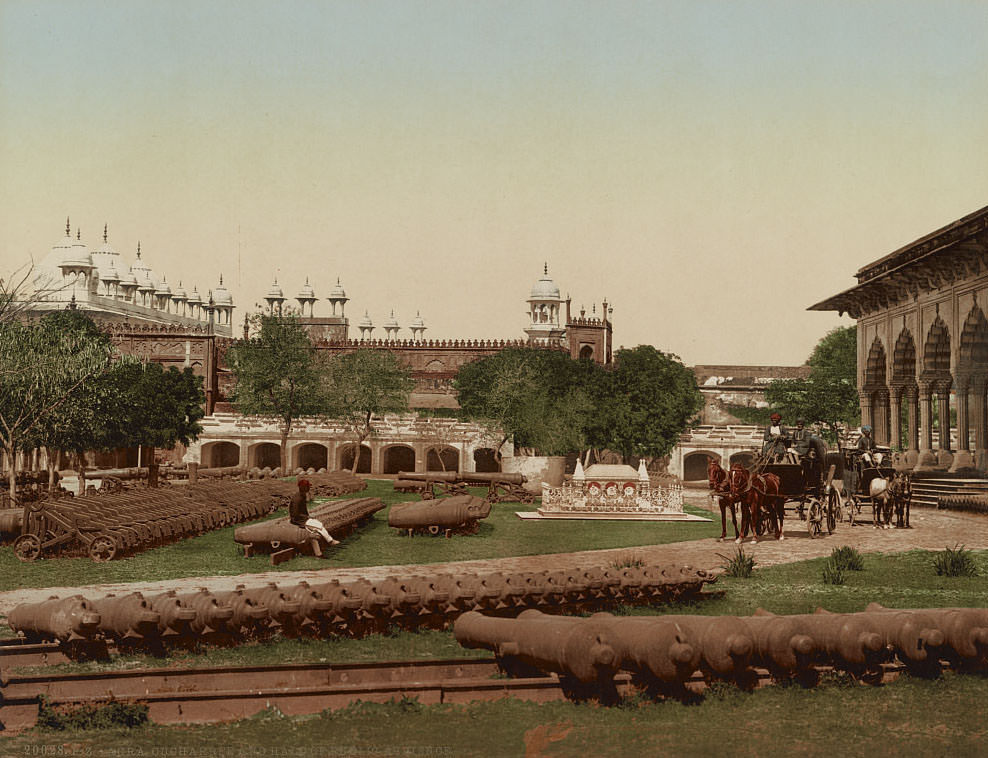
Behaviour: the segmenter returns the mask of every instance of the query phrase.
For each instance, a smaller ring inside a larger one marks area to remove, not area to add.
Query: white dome
[[[295,299],[302,300],[312,300],[316,299],[313,288],[310,285],[307,277],[305,283],[298,293]]]
[[[345,291],[341,285],[339,278],[338,277],[336,285],[333,289],[329,298],[326,298],[330,300],[337,299],[347,299]]]
[[[111,266],[116,269],[120,261],[119,253],[113,248],[108,243],[107,227],[105,225],[103,236],[103,244],[97,249],[92,252],[93,264],[99,268],[101,272]]]
[[[136,287],[138,283],[132,267],[130,267],[127,273],[122,276],[120,282],[121,286],[131,286]]]
[[[148,292],[152,293],[156,291],[156,287],[154,283],[148,275],[147,277],[147,272],[145,272],[145,278],[139,282],[138,290],[141,292]]]
[[[233,306],[233,301],[232,296],[223,284],[222,274],[219,281],[219,286],[213,291],[214,304],[218,306]]]
[[[385,323],[384,326],[387,330],[387,328],[399,328],[399,325],[394,314],[394,312],[392,309],[390,317]]]
[[[410,325],[413,328],[425,328],[424,322],[420,315],[420,312],[417,311],[416,316],[412,321]]]
[[[186,292],[182,286],[180,281],[178,286],[172,294],[172,300],[179,302],[188,301],[188,296]]]
[[[62,267],[75,267],[79,268],[86,267],[93,268],[93,260],[87,247],[78,236],[75,240],[68,236],[62,241],[61,246],[63,253],[61,264]]]
[[[104,282],[111,283],[120,282],[121,278],[112,260],[104,267],[100,267],[100,279]]]
[[[188,296],[188,304],[193,305],[201,305],[203,301],[202,300],[196,288],[194,288],[192,293]]]
[[[555,282],[547,275],[547,265],[544,270],[544,275],[533,286],[531,292],[530,299],[537,300],[549,299],[560,300],[560,291]]]
[[[135,263],[131,266],[131,270],[133,271],[138,282],[143,286],[145,281],[155,283],[155,277],[151,268],[142,260],[140,243],[138,243]]]
[[[368,311],[365,310],[365,316],[360,322],[358,326],[365,328],[372,328],[373,326],[372,320],[370,319]]]
[[[167,283],[165,278],[163,277],[162,281],[156,289],[156,294],[161,295],[166,295],[170,297],[172,293],[170,286]]]
[[[277,279],[275,279],[269,291],[265,297],[268,299],[284,299],[283,291],[277,282]]]

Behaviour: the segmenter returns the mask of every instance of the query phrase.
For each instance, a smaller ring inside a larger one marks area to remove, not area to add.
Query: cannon
[[[448,538],[453,532],[462,533],[474,533],[477,529],[477,522],[490,514],[491,505],[483,499],[469,495],[460,495],[437,500],[417,501],[395,504],[391,507],[388,518],[389,526],[407,531],[410,535],[414,533],[428,533],[434,535],[444,533]]]
[[[393,486],[396,491],[419,493],[422,499],[434,499],[438,490],[440,494],[451,495],[467,494],[467,486],[486,486],[488,490],[485,500],[491,505],[501,502],[519,502],[529,504],[534,502],[535,494],[523,487],[528,478],[519,473],[483,472],[427,472],[423,473],[399,472]]]
[[[57,640],[61,642],[84,641],[92,640],[98,632],[101,620],[99,613],[93,610],[89,601],[79,594],[65,599],[54,597],[39,603],[21,604],[12,609],[8,618],[8,626],[29,641]]]

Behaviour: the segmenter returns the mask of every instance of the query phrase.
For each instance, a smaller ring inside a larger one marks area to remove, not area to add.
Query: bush
[[[849,546],[841,546],[843,547],[833,549],[830,559],[835,565],[844,570],[856,571],[860,571],[864,568],[862,555],[854,548]]]
[[[144,704],[130,704],[111,702],[104,705],[89,705],[76,708],[53,708],[43,696],[40,700],[37,722],[37,728],[42,731],[105,729],[124,727],[130,728],[146,725],[148,721],[148,706]]]
[[[965,576],[976,576],[978,572],[976,563],[971,551],[965,549],[963,545],[955,545],[954,549],[947,547],[942,553],[937,553],[933,561],[933,565],[937,575],[950,577]]]
[[[610,567],[618,570],[626,568],[643,568],[647,565],[645,559],[639,555],[626,555],[619,559],[616,559],[610,562]]]
[[[754,557],[744,553],[743,546],[739,546],[734,555],[730,557],[718,554],[725,562],[722,566],[727,576],[738,578],[748,578],[752,575],[755,564]]]
[[[824,584],[837,585],[843,585],[845,582],[844,571],[844,567],[837,562],[833,557],[829,558],[824,566],[822,574],[822,580]]]

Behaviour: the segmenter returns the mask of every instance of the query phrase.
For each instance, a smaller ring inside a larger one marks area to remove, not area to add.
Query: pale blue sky
[[[837,316],[804,312],[805,307],[851,285],[858,266],[988,203],[988,0],[921,2],[187,2],[0,0],[0,271],[45,253],[61,235],[66,214],[94,248],[107,222],[112,244],[129,259],[139,238],[147,261],[160,274],[209,286],[222,272],[239,305],[250,306],[263,295],[275,274],[292,295],[307,275],[320,296],[341,276],[354,323],[366,309],[380,325],[392,307],[404,325],[420,310],[434,337],[522,337],[525,298],[543,263],[578,308],[606,297],[613,303],[617,344],[652,343],[691,362],[800,363]]]

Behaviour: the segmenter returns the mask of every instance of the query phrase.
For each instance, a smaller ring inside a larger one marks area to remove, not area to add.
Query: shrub
[[[834,562],[835,565],[844,570],[857,571],[863,570],[863,557],[855,548],[848,546],[833,549],[830,560]]]
[[[843,585],[845,582],[844,571],[844,567],[837,562],[833,557],[829,558],[824,566],[822,574],[822,580],[824,584],[837,585]]]
[[[111,702],[104,705],[91,705],[74,708],[53,708],[43,696],[40,701],[37,722],[37,728],[42,731],[105,729],[124,727],[130,728],[146,725],[148,721],[148,706],[144,704],[129,704],[117,702]]]
[[[933,561],[933,565],[937,575],[950,577],[963,576],[974,576],[978,575],[977,566],[971,551],[965,549],[963,545],[955,545],[954,549],[947,547],[943,552],[937,553]]]
[[[754,557],[744,553],[743,546],[739,546],[734,555],[730,557],[721,554],[717,554],[726,562],[722,566],[727,576],[738,578],[748,578],[752,575],[755,564]]]
[[[647,565],[645,559],[639,555],[626,555],[609,563],[610,567],[615,569],[632,568],[643,568]]]

